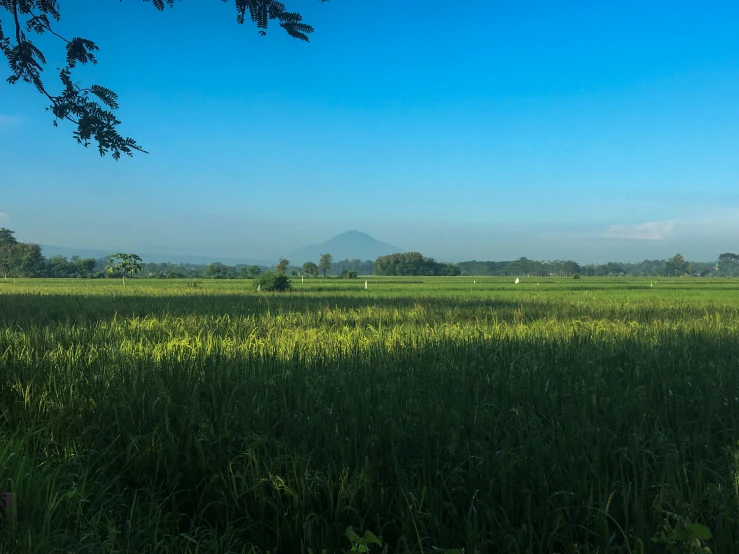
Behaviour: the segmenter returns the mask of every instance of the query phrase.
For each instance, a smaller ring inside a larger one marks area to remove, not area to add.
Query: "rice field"
[[[12,494],[12,506],[0,511],[0,553],[334,553],[352,551],[400,553],[551,553],[739,552],[739,281],[727,279],[524,279],[516,286],[511,279],[457,278],[370,278],[367,291],[362,280],[296,280],[291,294],[253,293],[249,282],[204,280],[194,289],[185,281],[129,280],[125,290],[113,280],[11,280],[0,282],[0,492]]]

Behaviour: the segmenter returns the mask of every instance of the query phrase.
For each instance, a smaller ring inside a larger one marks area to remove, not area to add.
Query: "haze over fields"
[[[278,261],[278,254],[286,255],[292,264],[299,265],[309,261],[317,261],[323,253],[330,253],[335,260],[349,259],[374,260],[380,256],[404,251],[404,249],[377,240],[367,234],[355,230],[345,232],[321,243],[304,246],[288,253],[276,253],[268,259],[218,257],[191,255],[181,253],[153,252],[141,252],[140,256],[147,262],[198,263],[209,263],[214,261],[233,264],[257,264],[272,265]],[[45,256],[61,255],[67,257],[78,256],[98,259],[109,256],[114,251],[97,249],[80,249],[45,245],[41,247]]]
[[[134,138],[151,153],[116,162],[75,144],[69,124],[53,128],[44,98],[27,85],[0,86],[0,227],[13,228],[20,240],[62,247],[233,259],[274,259],[304,245],[317,244],[349,229],[359,229],[384,242],[447,261],[478,259],[574,259],[583,263],[666,258],[679,251],[688,259],[712,261],[720,252],[737,252],[739,237],[739,42],[737,38],[738,3],[732,0],[595,3],[455,3],[453,16],[422,1],[366,3],[305,1],[296,7],[316,30],[309,44],[288,38],[277,26],[262,38],[252,26],[233,23],[233,5],[216,2],[209,11],[189,0],[159,14],[148,2],[65,2],[58,33],[95,39],[99,65],[79,68],[75,74],[84,84],[101,83],[119,93],[121,132]],[[49,43],[49,76],[64,51],[57,43]]]

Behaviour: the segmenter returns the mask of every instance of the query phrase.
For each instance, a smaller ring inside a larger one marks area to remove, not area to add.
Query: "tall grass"
[[[377,279],[366,292],[362,283],[307,282],[288,295],[255,294],[242,282],[206,282],[197,290],[181,282],[153,284],[133,280],[125,290],[104,282],[21,281],[0,285],[0,491],[15,493],[16,520],[0,522],[0,552],[299,552],[348,550],[347,526],[381,535],[390,552],[433,552],[435,548],[465,548],[467,552],[652,552],[664,547],[649,540],[677,518],[706,525],[714,536],[703,544],[716,552],[739,552],[739,435],[739,306],[736,282],[667,280],[650,288],[650,280],[536,280],[516,286],[505,279]]]

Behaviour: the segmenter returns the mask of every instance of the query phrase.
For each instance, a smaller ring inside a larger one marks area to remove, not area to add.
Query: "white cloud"
[[[633,225],[612,225],[602,234],[602,238],[621,239],[644,240],[663,240],[673,234],[677,225],[675,220],[665,221],[651,222]]]

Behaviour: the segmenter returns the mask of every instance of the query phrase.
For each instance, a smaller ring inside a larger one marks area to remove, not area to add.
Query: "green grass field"
[[[309,553],[360,550],[347,536],[347,527],[376,534],[390,553],[454,552],[571,553],[702,552],[739,553],[739,281],[711,279],[525,279],[517,286],[508,278],[370,278],[367,291],[362,280],[296,281],[292,294],[255,294],[247,281],[204,281],[195,290],[182,281],[131,280],[124,291],[117,280],[10,280],[0,283],[0,492],[13,492],[15,507],[0,518],[0,552]]]

